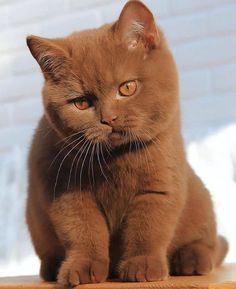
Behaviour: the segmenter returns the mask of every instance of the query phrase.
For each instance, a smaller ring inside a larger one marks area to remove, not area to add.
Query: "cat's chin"
[[[124,144],[124,137],[121,133],[117,132],[113,132],[108,135],[109,142],[112,147],[116,147],[121,145]]]

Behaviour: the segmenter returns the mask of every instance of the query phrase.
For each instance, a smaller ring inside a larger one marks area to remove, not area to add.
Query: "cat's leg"
[[[171,275],[202,275],[209,274],[213,270],[214,264],[214,250],[208,247],[204,244],[200,242],[194,242],[184,246],[178,250],[174,253],[171,259]]]
[[[205,275],[210,273],[214,268],[214,266],[219,265],[222,261],[228,250],[228,246],[227,242],[223,237],[219,236],[215,247],[210,247],[200,241],[196,241],[184,246],[176,251],[173,255],[171,259],[171,274],[176,275]]]
[[[27,206],[26,215],[27,222],[31,235],[32,240],[37,254],[41,261],[40,272],[40,276],[46,281],[56,281],[56,279],[60,265],[64,258],[64,249],[60,243],[58,239],[51,223],[45,209],[40,208],[39,204],[35,205],[29,197]]]
[[[95,283],[105,281],[108,275],[109,263],[109,253],[108,249],[109,236],[107,226],[103,216],[99,210],[95,202],[92,198],[89,193],[66,193],[53,202],[51,210],[51,216],[55,228],[59,238],[66,248],[66,257],[59,271],[57,280],[62,285],[75,285],[87,283]]]
[[[194,173],[190,167],[189,170],[189,191],[187,200],[181,216],[180,221],[176,230],[171,246],[176,247],[170,255],[171,273],[174,275],[202,275],[210,273],[213,269],[223,261],[228,249],[227,241],[222,237],[217,237],[215,218],[213,210],[213,207],[209,192],[198,177]]]
[[[130,207],[125,220],[122,236],[123,241],[122,245],[124,252],[118,269],[120,278],[124,281],[146,281],[163,280],[168,278],[169,273],[167,255],[167,248],[173,236],[181,205],[176,202],[172,199],[171,194],[159,193],[154,193],[150,194],[138,195]]]

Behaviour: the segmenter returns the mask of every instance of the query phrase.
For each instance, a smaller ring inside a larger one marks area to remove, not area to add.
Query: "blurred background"
[[[236,219],[236,64],[236,0],[146,0],[145,2],[152,10],[158,23],[166,34],[169,43],[175,56],[180,75],[183,118],[183,131],[188,157],[192,165],[211,191],[217,215],[219,231],[227,237],[231,246],[227,258],[227,262],[236,262],[236,231],[233,227]],[[97,27],[104,23],[116,20],[122,7],[126,1],[115,0],[0,0],[0,163],[0,276],[8,275],[33,274],[38,274],[39,263],[33,251],[25,224],[24,213],[27,185],[27,177],[26,160],[31,138],[38,121],[43,112],[40,93],[43,81],[39,68],[27,49],[25,42],[25,37],[30,34],[52,37],[62,36],[77,30],[88,28]]]

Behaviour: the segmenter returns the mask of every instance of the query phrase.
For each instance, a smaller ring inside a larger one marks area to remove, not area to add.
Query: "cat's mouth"
[[[114,141],[119,140],[124,136],[124,132],[120,130],[114,129],[112,129],[112,132],[108,135],[109,139],[109,140]]]
[[[123,137],[122,136],[120,133],[116,132],[113,132],[108,135],[110,136],[108,136],[110,141],[114,141],[119,140]]]
[[[108,138],[111,144],[117,146],[117,145],[121,145],[124,141],[125,133],[124,131],[119,129],[115,129],[113,128],[111,132],[108,134]]]

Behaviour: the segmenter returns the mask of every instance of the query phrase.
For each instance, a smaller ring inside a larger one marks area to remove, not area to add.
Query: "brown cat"
[[[36,251],[41,260],[41,276],[46,280],[58,280],[59,284],[68,285],[104,281],[109,277],[118,277],[125,281],[143,281],[164,280],[171,274],[183,275],[208,274],[217,265],[221,263],[227,251],[227,242],[221,237],[217,237],[215,218],[209,193],[186,161],[181,133],[178,80],[175,63],[162,32],[156,25],[152,14],[144,4],[139,1],[129,1],[123,9],[117,22],[95,29],[75,33],[65,38],[49,39],[33,36],[27,38],[28,47],[40,66],[45,78],[43,97],[45,112],[36,131],[31,149],[29,160],[29,191],[27,207],[27,221]]]

